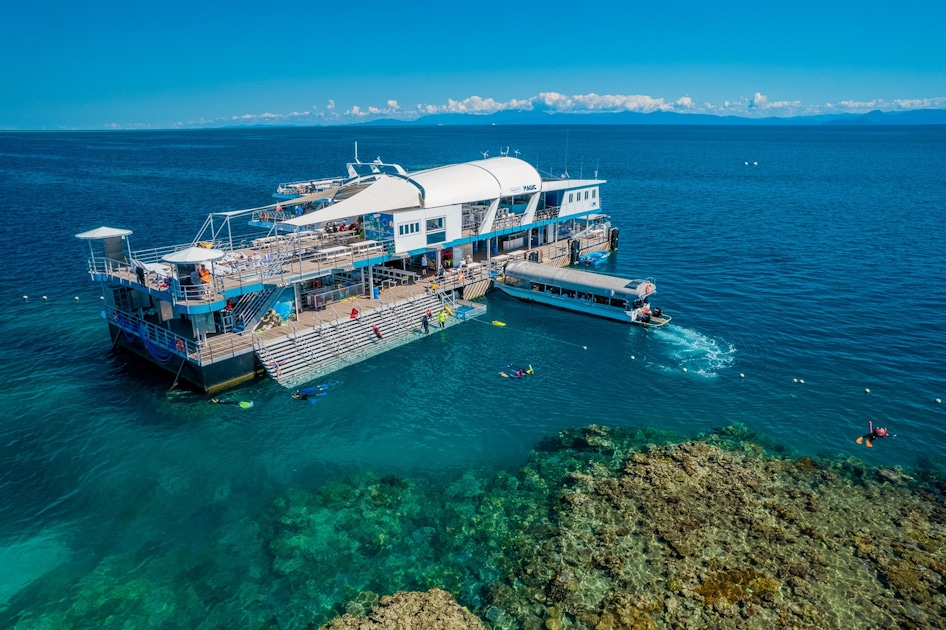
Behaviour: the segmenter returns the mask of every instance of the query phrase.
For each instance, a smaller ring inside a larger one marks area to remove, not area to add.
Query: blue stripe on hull
[[[536,291],[519,289],[498,281],[493,284],[500,290],[509,295],[525,301],[530,301],[562,309],[605,318],[628,324],[632,323],[630,318],[623,309],[615,308],[582,301],[573,298],[561,297]]]

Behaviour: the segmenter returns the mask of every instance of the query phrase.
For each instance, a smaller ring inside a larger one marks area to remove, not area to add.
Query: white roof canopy
[[[412,183],[404,179],[383,175],[379,179],[363,190],[349,198],[338,202],[327,207],[284,222],[288,225],[302,226],[377,212],[389,212],[402,209],[420,207],[421,203],[420,192]]]
[[[130,230],[114,228],[102,226],[93,230],[88,231],[74,235],[76,238],[85,239],[101,239],[126,236],[134,233]]]
[[[220,250],[197,247],[188,247],[188,248],[165,255],[162,260],[173,263],[189,263],[208,262],[223,257],[226,253]]]
[[[414,208],[427,208],[481,201],[488,201],[502,197],[537,193],[541,188],[541,176],[530,164],[516,158],[501,157],[451,165],[414,173],[404,177],[384,175],[368,187],[349,198],[317,211],[283,222],[289,225],[302,226],[372,213],[393,211]]]

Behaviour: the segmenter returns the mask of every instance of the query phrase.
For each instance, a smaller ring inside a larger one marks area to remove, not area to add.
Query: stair
[[[256,338],[257,354],[266,371],[283,386],[292,388],[422,337],[421,318],[428,309],[435,314],[441,310],[444,303],[444,296],[437,294],[423,294],[392,304],[384,303],[370,311],[363,311],[354,319],[341,318],[310,329],[294,330],[288,335],[265,341]],[[450,326],[462,321],[456,317],[448,317],[445,325]],[[453,294],[446,296],[447,304],[454,308]],[[429,325],[435,330],[438,325],[434,316]],[[378,338],[373,328],[376,324],[382,336]]]

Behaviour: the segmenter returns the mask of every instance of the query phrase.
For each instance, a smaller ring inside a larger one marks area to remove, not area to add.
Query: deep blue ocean
[[[445,486],[469,471],[516,469],[543,438],[574,426],[654,427],[689,437],[738,422],[767,443],[803,455],[859,459],[869,464],[943,468],[946,426],[946,346],[946,127],[485,127],[256,129],[165,132],[0,133],[0,200],[4,268],[0,287],[0,626],[38,627],[47,611],[70,609],[76,627],[105,627],[106,610],[84,609],[94,588],[158,590],[179,584],[194,558],[215,557],[198,580],[230,584],[209,603],[197,596],[179,626],[195,627],[209,610],[228,627],[253,627],[234,611],[247,609],[241,580],[260,581],[261,516],[281,497],[371,475],[397,475]],[[657,304],[674,317],[671,326],[650,331],[524,303],[491,292],[485,319],[450,328],[322,379],[330,391],[315,405],[301,403],[272,381],[260,381],[222,396],[255,403],[251,409],[207,404],[207,395],[168,390],[173,376],[110,351],[99,291],[86,272],[87,244],[73,235],[103,225],[131,229],[133,250],[189,242],[209,212],[266,205],[278,182],[343,173],[357,139],[362,161],[379,157],[412,170],[514,150],[544,173],[603,178],[602,207],[620,230],[620,248],[603,271],[658,280]],[[371,586],[385,592],[415,586],[396,569],[418,559],[386,557],[388,582]],[[855,443],[870,421],[897,435],[868,449]],[[536,377],[513,383],[496,374],[508,361],[533,365]],[[325,576],[358,586],[350,568],[325,559]],[[341,591],[321,594],[322,621],[344,604]],[[276,586],[254,591],[256,599],[287,597]]]

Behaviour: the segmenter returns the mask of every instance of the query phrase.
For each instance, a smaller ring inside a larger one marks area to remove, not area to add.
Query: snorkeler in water
[[[527,369],[525,369],[510,363],[505,366],[505,369],[510,369],[520,377],[524,375],[534,375],[534,370],[530,364]]]
[[[311,397],[318,396],[326,396],[327,392],[328,386],[323,384],[315,388],[311,388],[301,389],[292,394],[292,398],[300,400],[307,400],[313,404],[318,402]]]
[[[247,409],[253,406],[253,401],[226,401],[214,398],[210,398],[209,402],[215,404],[231,405],[238,406],[242,409]]]
[[[872,440],[880,438],[896,437],[896,435],[891,435],[886,428],[873,429],[872,421],[869,421],[869,433],[866,434],[856,439],[857,444],[865,443],[867,447],[873,447]]]

